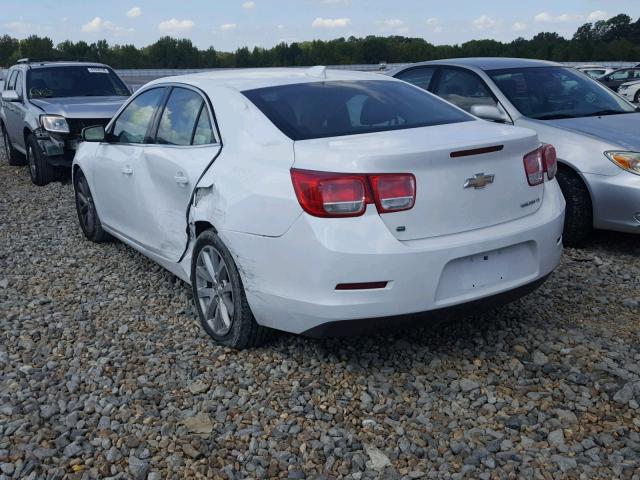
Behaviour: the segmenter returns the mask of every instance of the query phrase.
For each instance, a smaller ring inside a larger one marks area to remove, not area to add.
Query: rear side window
[[[122,112],[115,122],[113,127],[112,134],[116,143],[124,143],[141,144],[147,142],[147,133],[155,113],[165,92],[165,88],[156,88],[147,91],[139,95],[130,102]]]
[[[212,142],[211,125],[208,121],[208,113],[202,96],[195,91],[183,88],[174,88],[171,93],[161,117],[156,138],[156,144],[184,146],[195,144],[199,145]]]
[[[403,71],[395,76],[397,78],[412,84],[421,88],[428,91],[435,71],[435,67],[419,67]]]
[[[300,140],[395,130],[470,121],[475,119],[430,94],[405,83],[385,80],[366,80],[364,81],[331,81],[296,84],[250,90],[243,92],[280,130],[293,140]]]
[[[484,83],[475,73],[459,69],[455,69],[443,68],[440,79],[434,93],[457,106],[469,112],[472,106],[479,105],[484,105],[497,106],[497,103]]]

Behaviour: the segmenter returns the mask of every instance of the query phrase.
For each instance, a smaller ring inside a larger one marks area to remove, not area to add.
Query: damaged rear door
[[[135,237],[145,248],[175,263],[181,258],[188,240],[187,213],[193,191],[202,175],[220,152],[221,146],[214,127],[213,113],[209,102],[205,95],[197,89],[186,86],[173,86],[162,109],[156,119],[154,130],[154,143],[146,147],[138,169],[136,180],[138,191],[139,204],[134,207],[138,210],[139,227]]]

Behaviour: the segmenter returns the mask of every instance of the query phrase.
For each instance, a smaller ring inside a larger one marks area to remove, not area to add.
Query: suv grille
[[[71,134],[81,134],[82,130],[87,127],[101,125],[106,126],[111,118],[82,119],[74,118],[66,118]]]

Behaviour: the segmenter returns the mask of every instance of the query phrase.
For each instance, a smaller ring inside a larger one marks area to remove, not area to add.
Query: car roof
[[[63,67],[82,66],[91,67],[110,68],[106,65],[101,63],[95,62],[71,61],[36,61],[32,62],[19,63],[14,66],[23,66],[29,69],[33,69],[53,67]]]
[[[212,86],[228,87],[240,91],[277,86],[286,85],[327,81],[383,80],[390,80],[389,78],[378,73],[362,72],[347,70],[334,70],[321,67],[305,68],[289,68],[230,69],[160,78],[149,83],[148,85],[167,83],[183,83],[197,85],[201,87]]]
[[[393,72],[394,73],[416,66],[427,65],[450,65],[466,67],[474,67],[483,70],[492,70],[516,68],[555,66],[562,66],[561,64],[549,61],[519,58],[497,57],[468,57],[466,58],[457,58],[436,60],[416,63],[402,67]]]

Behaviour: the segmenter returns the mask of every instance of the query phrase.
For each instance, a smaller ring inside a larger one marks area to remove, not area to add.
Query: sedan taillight
[[[291,176],[296,195],[301,206],[307,213],[319,217],[354,217],[364,214],[367,204],[375,203],[379,213],[388,213],[411,209],[415,203],[415,177],[410,174],[353,174],[333,173],[291,169]]]
[[[530,186],[535,186],[544,182],[544,174],[546,173],[549,180],[553,179],[557,171],[557,160],[555,148],[551,145],[545,144],[524,156],[524,167],[528,182]]]

